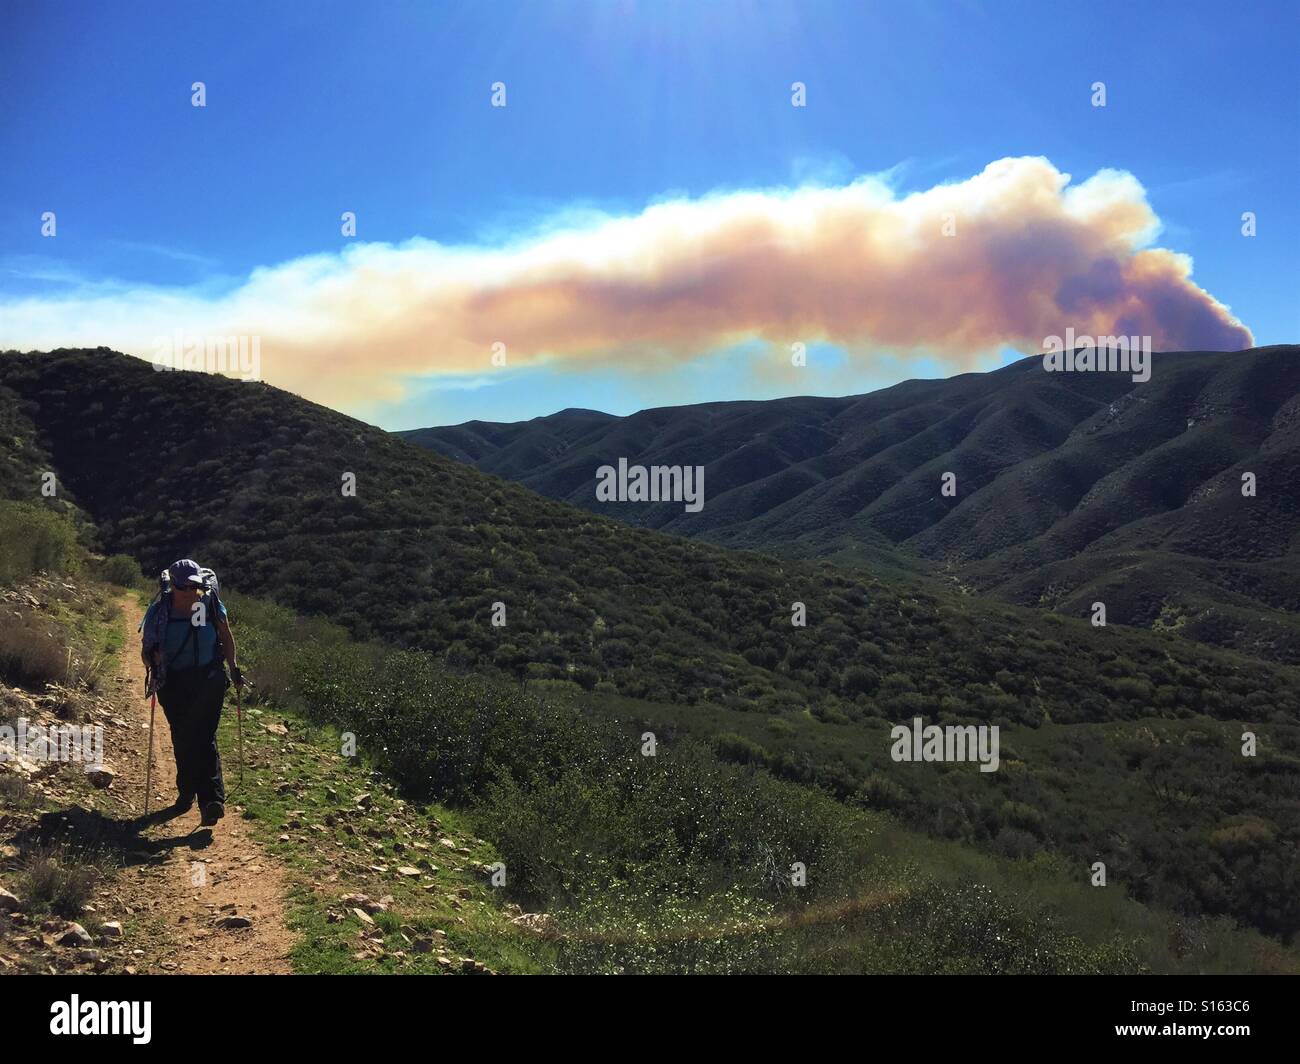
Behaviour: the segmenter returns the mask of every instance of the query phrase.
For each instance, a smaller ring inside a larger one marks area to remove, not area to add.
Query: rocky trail
[[[237,759],[222,751],[228,792],[227,816],[212,829],[199,827],[198,807],[172,819],[167,811],[175,797],[175,768],[167,722],[159,708],[154,719],[151,816],[140,836],[147,859],[125,868],[116,886],[124,904],[156,923],[165,941],[143,945],[146,952],[139,970],[196,974],[209,973],[282,974],[290,972],[287,956],[293,941],[284,919],[285,869],[253,839],[251,827],[240,817]],[[140,696],[144,688],[144,667],[136,650],[142,609],[129,593],[120,600],[126,637],[118,685],[123,718],[134,724],[119,755],[121,774],[114,783],[142,814],[150,713],[149,703]]]
[[[228,794],[226,817],[213,829],[200,827],[198,805],[185,814],[173,815],[175,768],[167,722],[159,707],[154,722],[150,816],[144,820],[144,789],[149,741],[150,703],[142,697],[145,669],[139,657],[137,630],[143,611],[133,594],[124,594],[118,602],[124,645],[106,680],[97,722],[104,724],[105,778],[89,796],[68,795],[62,809],[43,815],[35,832],[62,842],[96,845],[114,852],[119,867],[96,888],[82,923],[49,919],[16,938],[29,966],[136,974],[287,974],[293,937],[285,922],[286,869],[254,839],[252,826],[241,817],[236,751],[222,749]],[[225,712],[234,712],[233,694]]]

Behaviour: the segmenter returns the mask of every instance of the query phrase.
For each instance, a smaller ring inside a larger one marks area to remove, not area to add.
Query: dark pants
[[[170,728],[177,771],[176,781],[179,798],[183,800],[195,795],[201,805],[214,801],[224,803],[225,793],[221,762],[217,746],[216,735],[228,680],[220,663],[205,667],[168,671],[164,685],[157,692]]]

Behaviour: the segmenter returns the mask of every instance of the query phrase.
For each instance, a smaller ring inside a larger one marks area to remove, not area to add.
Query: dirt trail
[[[239,807],[238,766],[233,751],[222,750],[228,796],[226,816],[214,829],[200,828],[198,807],[169,820],[155,817],[175,801],[175,767],[166,719],[159,707],[154,721],[151,822],[140,834],[151,859],[124,867],[115,887],[123,903],[158,926],[161,940],[127,943],[145,953],[135,961],[139,972],[285,974],[291,971],[287,956],[295,938],[285,925],[284,899],[288,880],[284,866],[260,847]],[[125,640],[118,683],[122,715],[132,726],[112,765],[119,774],[113,789],[121,788],[135,814],[142,814],[150,705],[141,695],[145,684],[137,631],[143,611],[131,594],[120,599]],[[251,919],[251,927],[224,929],[216,924],[231,914]]]

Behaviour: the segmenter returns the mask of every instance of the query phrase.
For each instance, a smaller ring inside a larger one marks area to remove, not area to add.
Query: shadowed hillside
[[[959,584],[1017,602],[1086,617],[1094,601],[1105,601],[1111,622],[1175,628],[1193,638],[1287,661],[1300,660],[1300,537],[1300,358],[1294,345],[1233,353],[1157,354],[1148,383],[1121,373],[1044,373],[1037,359],[1026,359],[995,372],[904,383],[866,396],[723,403],[649,410],[624,418],[573,410],[515,425],[471,424],[403,433],[415,442],[566,501],[628,521],[736,547],[897,568],[909,556],[920,569],[934,564]],[[706,503],[701,513],[685,513],[681,504],[596,503],[594,470],[621,457],[632,463],[705,466]],[[1256,474],[1257,496],[1241,495],[1243,472]],[[956,475],[956,496],[940,494],[943,473]]]
[[[429,652],[451,672],[507,673],[538,689],[590,700],[592,711],[663,735],[696,732],[722,758],[875,810],[889,810],[920,830],[1016,859],[1047,848],[1081,868],[1101,853],[1119,864],[1133,897],[1198,915],[1227,915],[1288,941],[1296,929],[1297,744],[1300,686],[1295,670],[1155,633],[1076,620],[806,561],[776,559],[628,526],[546,498],[274,388],[188,373],[157,372],[140,361],[103,350],[0,355],[9,491],[19,500],[38,504],[43,463],[95,521],[103,548],[130,554],[151,572],[178,556],[196,556],[219,571],[227,586],[340,622],[357,635]],[[396,735],[429,734],[409,753],[429,758],[466,737],[421,715],[422,665],[402,665],[382,683],[370,680],[365,654],[353,660],[327,649],[303,690],[344,717],[359,707]],[[1005,765],[995,774],[892,762],[888,725],[918,717],[940,722],[989,722],[1004,728]],[[1255,761],[1239,753],[1243,725],[1260,735],[1266,755]],[[807,606],[807,627],[791,625],[794,603]],[[505,627],[490,623],[497,602],[505,605]],[[1151,828],[1125,827],[1136,809]],[[519,826],[521,840],[535,836],[538,825]]]
[[[93,517],[107,548],[131,554],[152,569],[179,555],[200,554],[239,585],[340,621],[357,633],[443,654],[455,666],[490,663],[523,676],[571,680],[589,688],[602,681],[625,694],[667,702],[779,705],[817,703],[852,713],[904,717],[968,683],[985,686],[960,709],[980,717],[1028,720],[1088,715],[1100,662],[1131,651],[1136,635],[1078,625],[1061,633],[1075,649],[1054,659],[1037,622],[1004,609],[904,591],[809,563],[779,563],[605,520],[478,472],[352,419],[261,384],[154,370],[142,361],[103,351],[4,356],[3,383],[24,399],[38,445],[48,451],[62,482]],[[1152,641],[1148,662],[1175,653],[1203,690],[1222,687],[1214,676],[1239,673],[1238,664]],[[921,700],[892,706],[876,697],[883,675],[904,670]],[[997,686],[999,671],[1038,676],[1040,694],[1025,702]],[[1280,687],[1263,671],[1241,682],[1272,694]],[[807,604],[808,627],[790,625],[793,602]],[[505,603],[505,627],[490,623],[495,602]],[[356,496],[343,494],[346,473],[356,475]],[[1244,709],[1230,693],[1217,712]],[[1131,676],[1146,669],[1135,653]]]

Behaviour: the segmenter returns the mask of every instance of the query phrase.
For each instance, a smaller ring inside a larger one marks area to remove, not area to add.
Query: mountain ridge
[[[1295,344],[1237,352],[1172,352],[1153,355],[1151,380],[1142,384],[1121,373],[1044,373],[1033,356],[988,373],[904,382],[866,395],[831,398],[806,397],[657,408],[597,422],[551,417],[511,424],[476,423],[473,447],[463,446],[465,426],[406,431],[402,437],[561,500],[632,523],[745,549],[943,575],[955,583],[1023,605],[1046,605],[1083,616],[1105,560],[1136,569],[1136,593],[1105,580],[1112,619],[1149,628],[1169,614],[1196,638],[1287,660],[1300,661],[1300,640],[1289,617],[1300,608],[1300,358]],[[593,490],[595,468],[619,457],[641,464],[701,464],[705,468],[706,504],[698,515],[671,504],[599,503]],[[1256,473],[1257,495],[1244,502],[1229,489],[1244,471]],[[1235,591],[1210,572],[1216,566],[1230,568]],[[943,474],[955,474],[955,497],[942,495]],[[1218,624],[1205,621],[1206,611],[1217,609]]]
[[[1298,675],[1296,668],[1113,623],[1107,626],[960,593],[940,582],[889,578],[816,560],[784,559],[628,525],[558,502],[266,385],[154,369],[136,359],[101,349],[0,355],[0,419],[15,435],[0,440],[0,467],[20,515],[74,502],[87,513],[103,551],[127,553],[149,574],[178,557],[197,557],[220,573],[240,632],[251,608],[239,595],[263,596],[272,610],[335,622],[365,644],[320,643],[285,690],[349,724],[364,715],[421,787],[449,754],[463,749],[477,781],[492,767],[474,755],[482,727],[504,728],[514,747],[530,740],[521,702],[453,696],[429,709],[425,690],[471,690],[460,678],[521,681],[530,698],[574,700],[627,735],[626,760],[642,765],[631,739],[650,731],[672,748],[693,737],[741,768],[870,809],[892,811],[926,832],[1018,859],[1051,848],[1082,868],[1100,852],[1126,865],[1131,896],[1203,915],[1229,914],[1283,939],[1294,933]],[[899,766],[890,757],[891,724],[916,719],[998,727],[1003,768],[987,775],[963,766]],[[1258,734],[1266,754],[1258,761],[1240,756],[1242,728]],[[40,494],[48,472],[57,474],[58,498]],[[393,663],[376,679],[370,667],[377,652]],[[390,654],[379,642],[418,652]]]

